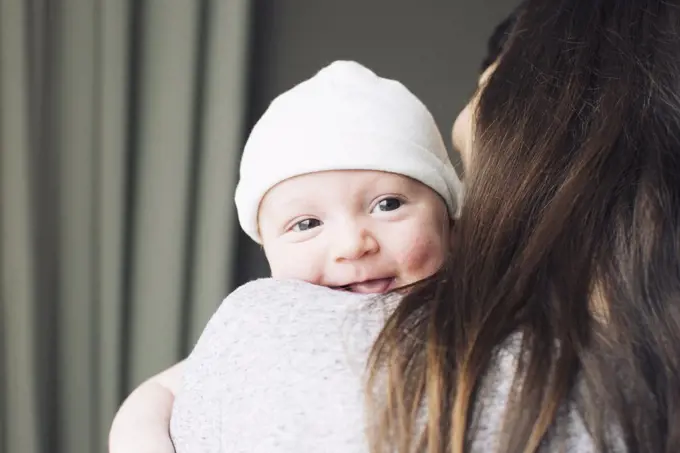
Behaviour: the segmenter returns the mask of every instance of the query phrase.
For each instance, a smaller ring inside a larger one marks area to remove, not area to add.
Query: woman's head
[[[474,115],[481,92],[488,79],[496,67],[496,62],[485,68],[479,77],[477,89],[469,101],[461,111],[455,121],[452,130],[452,142],[454,147],[459,153],[465,168],[469,168],[473,155],[473,144],[476,126]]]
[[[501,53],[514,24],[516,19],[516,13],[513,13],[497,25],[487,43],[487,53],[482,62],[480,69],[480,76],[478,82],[478,86],[474,94],[467,104],[459,114],[454,123],[452,131],[452,142],[454,146],[460,154],[464,164],[467,166],[472,156],[472,141],[474,133],[473,114],[480,91],[493,70]]]
[[[463,451],[474,395],[495,347],[512,331],[523,332],[522,383],[508,409],[501,451],[535,451],[556,415],[557,408],[573,391],[578,377],[592,397],[581,405],[594,438],[605,447],[606,422],[620,422],[630,451],[676,451],[680,444],[680,211],[680,1],[529,0],[522,8],[502,53],[473,107],[474,159],[467,172],[467,189],[453,254],[444,276],[406,297],[376,343],[373,356],[374,384],[383,366],[391,377],[385,405],[374,401],[382,430],[373,432],[377,452],[384,440],[404,446],[419,439],[393,436],[398,427],[415,421],[414,413],[394,401],[428,400],[430,415],[426,441],[429,452]],[[601,325],[592,310],[596,301],[606,306],[606,323]]]

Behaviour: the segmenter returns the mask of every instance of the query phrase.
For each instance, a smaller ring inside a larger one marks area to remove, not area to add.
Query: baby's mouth
[[[393,288],[395,280],[392,276],[388,278],[383,278],[368,280],[347,285],[338,288],[336,289],[344,290],[360,294],[381,294],[386,292]]]

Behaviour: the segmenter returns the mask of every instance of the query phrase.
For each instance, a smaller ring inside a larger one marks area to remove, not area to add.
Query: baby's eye
[[[317,227],[321,225],[321,220],[310,218],[297,222],[291,229],[292,231],[299,232],[306,231]]]
[[[402,206],[402,202],[400,199],[393,197],[389,197],[382,200],[375,206],[374,211],[378,211],[385,212],[394,211]]]

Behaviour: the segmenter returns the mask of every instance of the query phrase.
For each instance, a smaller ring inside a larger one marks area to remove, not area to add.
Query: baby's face
[[[444,201],[427,186],[405,176],[377,171],[330,171],[307,174],[281,182],[268,192],[261,203],[259,215],[260,234],[273,277],[301,279],[315,284],[362,293],[380,293],[409,284],[430,276],[440,268],[448,251],[450,235],[450,222]]]

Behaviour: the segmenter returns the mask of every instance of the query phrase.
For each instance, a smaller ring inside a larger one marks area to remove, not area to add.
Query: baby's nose
[[[335,261],[350,261],[359,259],[367,255],[375,253],[379,250],[379,244],[374,234],[369,230],[358,225],[348,225],[338,232],[331,240],[333,242],[334,256]]]

